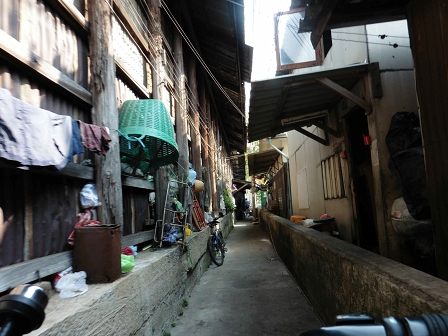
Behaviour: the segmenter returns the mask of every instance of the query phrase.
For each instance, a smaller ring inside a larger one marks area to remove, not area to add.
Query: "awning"
[[[236,180],[245,180],[246,176],[246,167],[245,154],[241,154],[233,156],[229,158],[231,166],[232,166],[233,174],[233,179]]]
[[[247,155],[248,161],[249,171],[249,175],[251,176],[262,173],[267,173],[272,166],[274,165],[278,158],[281,154],[277,150],[273,149],[257,153],[249,154]],[[283,146],[279,150],[283,150]]]
[[[314,47],[317,46],[324,31],[344,27],[357,26],[390,21],[406,19],[407,7],[409,0],[390,0],[384,1],[372,0],[354,1],[332,0],[317,1],[303,0],[292,0],[291,4],[291,8],[305,8],[305,17],[300,23],[299,28],[299,32],[311,32],[311,41]]]
[[[328,145],[327,133],[338,136],[337,132],[327,126],[326,121],[329,111],[344,97],[354,102],[370,114],[372,109],[370,104],[350,91],[356,83],[366,75],[370,69],[378,69],[378,63],[372,64],[363,64],[297,75],[288,75],[266,80],[252,82],[249,113],[248,138],[249,142],[275,136],[280,133],[289,131],[294,129],[323,144]],[[326,137],[325,140],[308,132],[301,127],[315,125],[324,130]]]
[[[232,181],[233,185],[237,188],[236,190],[232,190],[233,195],[234,194],[238,192],[245,192],[246,189],[250,189],[252,186],[252,185],[251,181],[239,180],[233,179]]]

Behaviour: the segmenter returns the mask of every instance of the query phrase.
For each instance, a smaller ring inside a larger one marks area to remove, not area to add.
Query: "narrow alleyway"
[[[303,331],[320,327],[321,323],[306,299],[271,245],[268,235],[257,225],[253,225],[251,219],[237,221],[227,240],[227,253],[223,266],[219,267],[212,264],[194,289],[188,300],[188,307],[184,308],[183,315],[179,316],[173,323],[170,332],[172,336],[199,335],[215,336],[240,335],[258,336],[265,335],[297,335]]]

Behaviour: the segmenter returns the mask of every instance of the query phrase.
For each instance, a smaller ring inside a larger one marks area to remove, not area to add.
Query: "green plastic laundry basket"
[[[133,169],[134,176],[138,168],[145,174],[154,172],[160,167],[177,161],[179,155],[177,144],[175,140],[174,129],[170,116],[164,105],[160,100],[150,99],[142,99],[140,100],[131,100],[125,101],[122,107],[119,118],[120,147],[121,161],[130,165]]]

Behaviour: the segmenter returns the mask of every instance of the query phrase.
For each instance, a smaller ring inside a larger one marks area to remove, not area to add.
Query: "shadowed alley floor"
[[[227,238],[227,252],[223,266],[219,267],[212,264],[202,277],[199,284],[194,288],[192,294],[188,299],[188,307],[183,309],[183,315],[178,317],[173,323],[173,327],[169,331],[172,336],[201,335],[213,336],[238,335],[260,336],[265,335],[297,335],[306,330],[320,328],[322,324],[284,265],[277,255],[270,242],[268,235],[257,225],[253,225],[251,219],[248,218],[237,222]]]

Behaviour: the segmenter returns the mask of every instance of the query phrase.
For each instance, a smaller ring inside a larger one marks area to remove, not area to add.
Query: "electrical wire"
[[[130,1],[125,0],[121,0],[122,2],[127,1],[128,7],[130,14],[134,14],[133,18],[135,19],[132,21],[140,26],[136,26],[152,39],[153,44],[157,46],[157,42],[151,32],[148,28],[141,15],[137,11]],[[168,61],[166,69],[168,69],[168,73],[169,77],[175,79],[180,80],[179,79],[174,70],[174,64]],[[186,98],[190,106],[194,106],[195,112],[199,112],[195,108],[195,106],[192,102],[190,96],[194,96],[190,88],[186,82],[183,84],[185,84],[187,91],[190,91],[190,95],[186,95]],[[152,15],[147,4],[145,8],[146,10],[146,15],[154,20],[155,20]],[[167,44],[166,39],[159,29],[159,33]],[[203,125],[207,126],[204,121],[202,121]],[[154,59],[157,56],[153,55]],[[159,75],[159,77],[163,77]]]
[[[400,47],[409,48],[411,47],[405,45],[403,46],[396,43],[392,44],[389,43],[389,44],[373,42],[365,41],[361,41],[345,39],[341,39],[332,37],[332,40],[336,40],[350,42],[361,43],[366,44],[370,44],[386,46],[390,46],[394,48]]]
[[[333,33],[342,34],[350,34],[354,35],[371,36],[378,37],[382,39],[387,38],[385,37],[398,38],[402,38],[409,39],[409,36],[398,36],[382,34],[377,35],[375,34],[367,34],[363,33],[347,32],[336,31]]]
[[[120,0],[126,6],[128,14],[134,15],[131,19],[138,30],[147,38],[150,45],[144,52],[133,36],[126,27],[109,2],[105,0],[121,27],[127,33],[127,37],[131,40],[138,50],[140,54],[150,66],[156,75],[163,80],[166,79],[164,75],[158,71],[147,55],[156,60],[158,57],[157,53],[164,49],[160,48],[156,37],[151,32],[148,26],[149,22],[157,30],[168,48],[169,44],[164,35],[160,30],[155,23],[156,21],[151,12],[148,5],[144,6],[143,11],[147,16],[145,21],[142,14],[130,1]],[[208,122],[201,117],[206,113],[201,110],[200,106],[193,103],[192,99],[193,93],[187,82],[176,73],[180,73],[179,68],[178,69],[168,56],[167,63],[163,70],[168,73],[169,78],[177,83],[183,83],[185,91],[190,92],[184,97],[188,104],[189,108],[199,116],[199,122],[205,129],[209,129]],[[207,142],[196,127],[192,118],[182,103],[181,105],[181,97],[167,88],[172,98],[179,103],[183,117],[187,117],[188,123],[201,139],[201,144],[205,144],[211,151],[211,160],[215,162],[219,161],[223,155],[217,148],[217,144],[212,130],[210,140],[214,147]],[[197,55],[190,41],[186,41],[190,46],[200,61],[202,65],[208,69],[209,74],[214,80],[217,85],[220,86],[198,53]],[[221,90],[231,103],[233,102],[221,86]],[[215,168],[219,174],[224,175],[218,164]],[[182,37],[186,39],[186,35],[181,33]],[[242,114],[237,107],[233,104],[237,109],[240,114]]]
[[[214,76],[210,69],[208,67],[205,62],[200,55],[196,50],[185,33],[182,28],[168,8],[163,0],[161,0],[162,7],[178,30],[181,35],[184,39],[184,40],[190,47],[193,52],[196,56],[199,61],[215,83],[237,112],[245,118],[245,116],[228,95],[224,89]]]
[[[140,52],[153,69],[159,77],[163,79],[163,76],[158,72],[157,71],[154,66],[151,62],[145,55],[139,46],[137,42],[130,36],[132,36],[126,28],[111,6],[109,5],[117,20],[120,21],[121,26],[125,29],[128,35],[128,36],[132,38],[135,45],[136,45]],[[220,153],[217,148],[217,144],[215,140],[214,136],[212,136],[212,143],[214,143],[215,147],[210,146],[207,142],[207,145],[212,152],[212,157],[219,153]],[[184,112],[184,117],[185,115],[189,116],[187,112],[180,103],[180,99],[178,96],[174,95],[173,94],[173,98],[178,101],[181,108]],[[202,142],[206,143],[204,138],[201,136],[199,132],[196,134],[199,134],[202,141],[201,140],[201,144]],[[215,158],[211,159],[215,162],[218,160]],[[216,166],[215,165],[215,169],[220,170],[220,168]],[[192,122],[190,122],[190,126],[192,126]]]
[[[202,117],[201,115],[205,115],[205,112],[200,109],[200,106],[196,106],[192,101],[190,97],[194,95],[189,86],[187,82],[184,82],[185,89],[190,92],[190,95],[187,94],[185,98],[190,108],[199,115],[199,119],[200,123],[205,129],[209,129],[209,125],[207,123]],[[146,33],[152,38],[154,43],[157,43],[147,27],[143,22],[142,16],[138,14],[133,6],[129,6],[135,15],[134,17],[139,24],[143,31],[146,27]],[[172,96],[179,104],[184,113],[183,112],[183,117],[188,116],[188,113],[183,106],[183,104],[180,104],[181,98],[175,95]],[[188,118],[189,123],[190,127],[196,130],[196,134],[200,136],[203,142],[206,143],[204,138],[200,135],[200,131],[194,126],[194,123],[191,118]],[[171,77],[179,80],[174,69],[175,68],[174,63],[169,63],[173,65],[167,69],[171,70]],[[152,18],[155,23],[155,20],[147,4],[145,7],[146,11],[146,14]],[[160,36],[164,37],[163,33],[158,29]],[[210,148],[212,150],[216,151],[216,149],[207,144]]]
[[[312,53],[310,52],[310,48],[311,42],[308,43],[308,48],[307,45],[306,40],[304,40],[303,35],[307,33],[301,33],[297,34],[298,27],[294,26],[290,24],[285,25],[296,39],[298,43],[302,46],[303,50],[313,59],[315,58],[315,53],[314,49]]]
[[[155,69],[155,67],[149,59],[150,58],[146,57],[143,51],[135,40],[130,33],[126,27],[118,16],[113,9],[109,3],[109,6],[114,14],[116,19],[120,23],[122,28],[127,32],[129,38],[131,38],[139,50],[141,55],[145,58],[152,68],[161,79],[165,78]],[[181,107],[181,109],[184,113],[183,112],[183,117],[188,116],[188,112],[180,103],[180,98],[173,94],[173,98],[178,102]],[[148,27],[142,24],[141,28],[146,28],[146,32],[147,32],[149,36],[154,37],[150,33]],[[195,104],[192,104],[190,96],[186,95],[187,100],[192,108]],[[208,129],[208,126],[203,119],[201,124]],[[209,148],[213,151],[217,151],[216,149],[207,144]],[[133,17],[136,18],[138,23],[142,23],[143,21],[140,16],[140,21],[138,21],[138,17]],[[136,9],[131,6],[128,7],[131,9],[130,13],[133,13],[132,9]],[[175,74],[173,69],[172,73],[175,79]],[[188,85],[185,81],[185,86],[189,89]],[[153,42],[157,45],[155,40],[153,37]],[[192,109],[198,113],[198,111],[193,108]],[[200,133],[198,130],[197,134],[200,135]],[[200,136],[204,142],[206,141]],[[190,88],[190,92],[192,96],[192,93]],[[190,127],[192,124],[190,121]],[[147,50],[150,52],[152,50]],[[172,67],[174,68],[174,63]],[[215,145],[216,147],[216,142]]]

